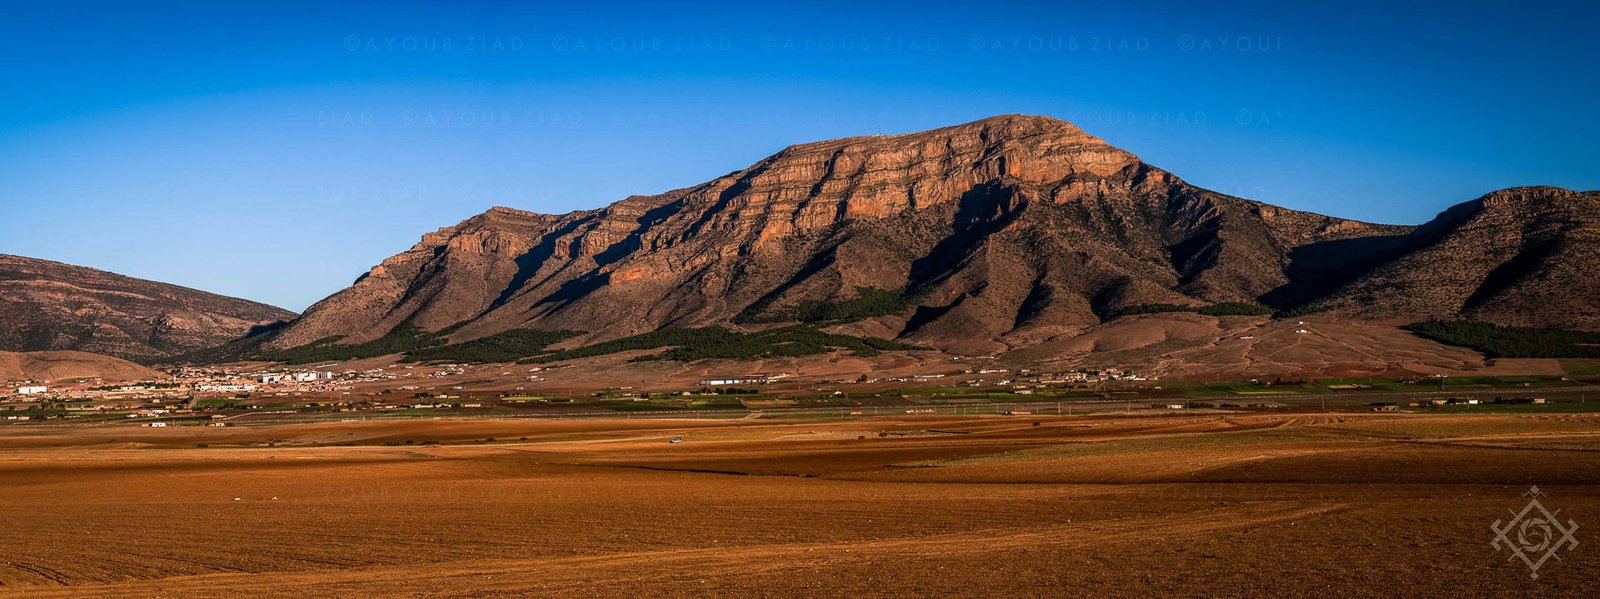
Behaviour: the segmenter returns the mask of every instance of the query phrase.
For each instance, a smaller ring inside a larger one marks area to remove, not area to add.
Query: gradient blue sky
[[[694,184],[747,165],[789,144],[850,135],[915,131],[1008,112],[1062,117],[1201,186],[1299,209],[1390,223],[1420,223],[1450,205],[1502,187],[1531,184],[1600,189],[1600,47],[1595,3],[1352,2],[1303,7],[1281,2],[914,2],[889,4],[858,2],[537,3],[347,3],[339,7],[286,3],[8,3],[0,9],[0,224],[0,251],[73,263],[303,309],[430,231],[498,205],[561,213]]]

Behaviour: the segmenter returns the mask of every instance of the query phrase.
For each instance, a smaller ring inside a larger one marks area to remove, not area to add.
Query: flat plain
[[[0,597],[353,596],[1003,596],[1595,596],[1600,557],[1587,532],[1600,527],[1600,414],[1262,414],[1238,413],[1146,416],[902,416],[839,420],[733,419],[429,420],[170,428],[19,426],[0,428]],[[1579,545],[1546,562],[1533,579],[1527,567],[1492,545],[1492,525],[1523,508],[1534,485],[1546,506],[1579,525]]]

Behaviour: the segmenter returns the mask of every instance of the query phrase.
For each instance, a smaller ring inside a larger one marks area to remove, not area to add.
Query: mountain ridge
[[[278,350],[336,336],[346,343],[376,339],[403,322],[463,340],[518,328],[587,331],[583,343],[677,326],[725,325],[753,310],[776,314],[800,304],[849,300],[863,287],[890,291],[918,299],[905,313],[877,318],[898,337],[941,346],[1008,337],[1070,334],[1136,304],[1262,302],[1279,309],[1316,308],[1362,318],[1395,319],[1452,312],[1373,298],[1377,272],[1426,245],[1424,237],[1446,225],[1382,225],[1294,210],[1198,188],[1064,121],[1038,116],[1006,115],[917,133],[865,136],[791,145],[745,168],[697,185],[648,196],[634,195],[604,207],[553,216],[500,206],[426,235],[409,250],[385,260],[351,286],[314,305],[266,344]],[[1485,310],[1479,316],[1502,318],[1504,310]],[[1532,188],[1536,195],[1556,194],[1555,188]]]
[[[1600,274],[1600,260],[1595,249],[1600,247],[1600,191],[1580,192],[1552,186],[1521,186],[1494,191],[1450,208],[1406,237],[1405,253],[1316,304],[1327,311],[1385,319],[1404,317],[1413,320],[1463,318],[1516,326],[1559,327],[1600,330],[1600,288],[1593,283]],[[1381,295],[1384,301],[1368,301]]]
[[[0,350],[19,352],[78,350],[127,359],[156,359],[222,344],[249,333],[253,328],[297,316],[292,312],[268,305],[180,286],[121,275],[107,271],[45,260],[0,253],[0,323]]]

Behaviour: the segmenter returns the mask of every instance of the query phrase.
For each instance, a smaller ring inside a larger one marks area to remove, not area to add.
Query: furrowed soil
[[[1349,415],[1295,414],[1132,417],[899,417],[842,421],[744,420],[514,420],[367,422],[161,429],[12,426],[0,430],[0,597],[667,596],[1067,596],[1596,596],[1600,553],[1587,532],[1600,528],[1600,415]],[[1544,506],[1579,525],[1577,546],[1544,563],[1535,579],[1524,564],[1492,545],[1492,525],[1521,509],[1536,484]]]

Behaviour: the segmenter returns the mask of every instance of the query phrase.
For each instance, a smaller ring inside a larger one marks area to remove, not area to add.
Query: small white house
[[[16,394],[21,395],[30,395],[47,393],[48,389],[46,386],[24,386],[16,388]]]

